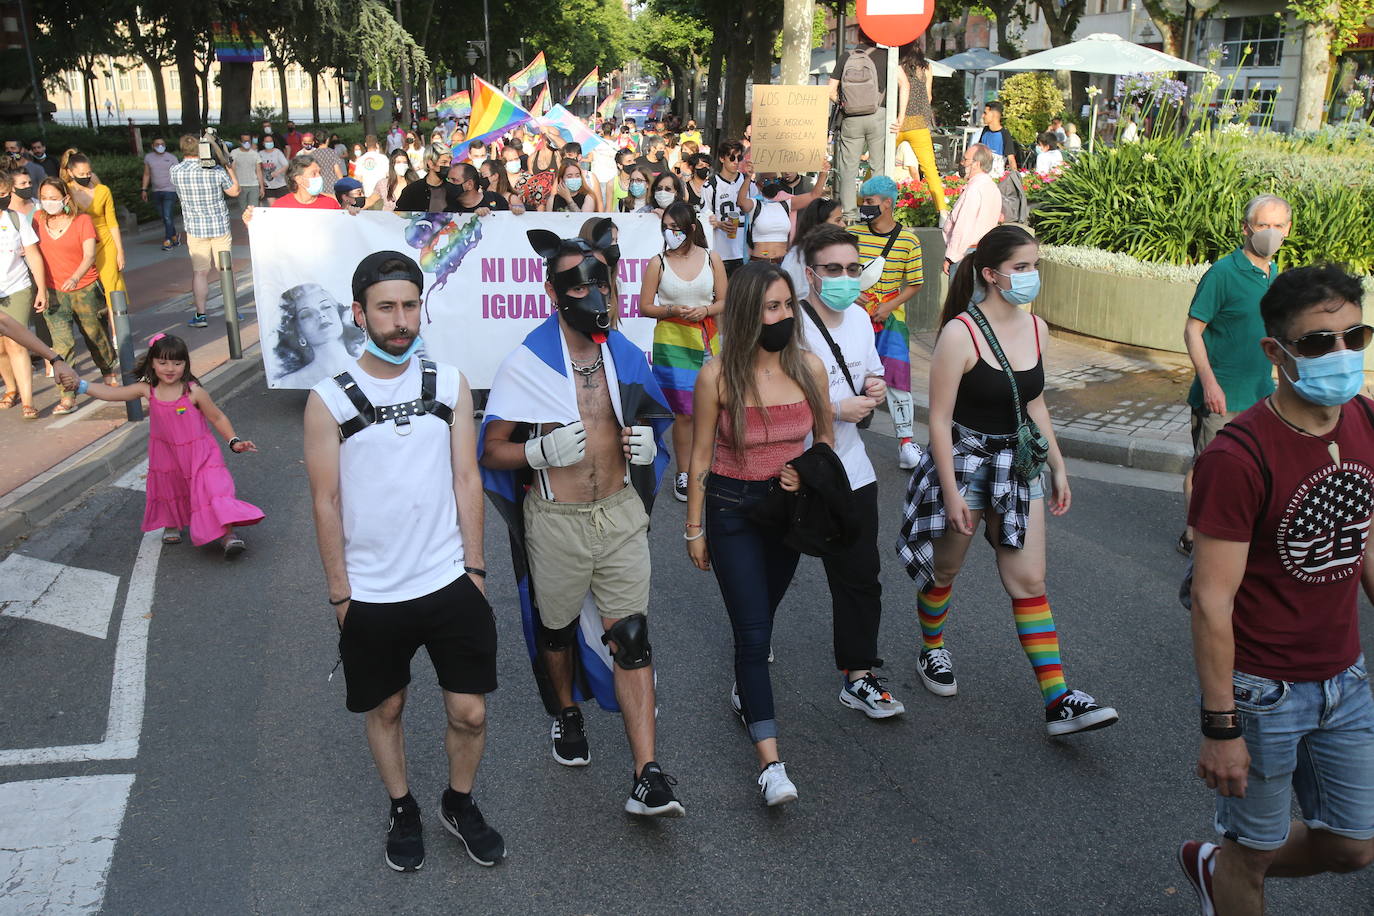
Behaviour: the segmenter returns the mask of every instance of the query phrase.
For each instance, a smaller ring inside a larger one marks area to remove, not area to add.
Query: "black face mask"
[[[608,302],[599,285],[609,283],[608,265],[595,258],[588,250],[579,264],[551,276],[550,280],[556,295],[556,303],[564,319],[570,327],[597,342],[603,341],[611,325],[611,319]],[[582,299],[568,295],[568,289],[582,285],[589,287],[587,293]]]
[[[14,189],[14,195],[19,197],[22,200],[28,201],[34,199],[34,188],[30,187],[28,188]]]
[[[0,196],[0,211],[7,210],[9,209],[11,198],[11,194]]]
[[[861,217],[866,220],[871,221],[879,217],[881,210],[880,206],[876,205],[861,205],[858,209]]]
[[[488,191],[489,186],[489,178],[482,176],[477,179],[477,189],[482,192]]]
[[[92,187],[93,176],[89,176],[82,178],[73,178],[78,184],[84,187]]]
[[[766,352],[779,352],[785,348],[794,335],[795,317],[788,317],[774,323],[762,326],[760,333],[759,344]]]
[[[710,169],[705,167],[695,169],[694,173],[697,178],[704,180],[710,176]]]
[[[775,198],[778,194],[786,189],[784,183],[778,180],[771,180],[766,182],[761,186],[760,191],[764,198],[771,200]]]

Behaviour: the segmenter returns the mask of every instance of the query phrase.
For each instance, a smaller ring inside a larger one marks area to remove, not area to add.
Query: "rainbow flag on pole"
[[[615,88],[607,97],[597,109],[596,114],[604,119],[614,117],[616,109],[620,102],[623,92],[622,88]]]
[[[532,90],[534,86],[547,82],[548,74],[544,54],[541,50],[528,65],[514,74],[509,78],[508,83],[521,93],[526,93]]]
[[[548,83],[545,83],[541,92],[531,107],[531,111],[537,115],[543,115],[549,112],[552,106],[550,98]]]
[[[596,97],[599,78],[599,67],[594,67],[572,91],[567,98],[565,105],[571,105],[574,99],[578,97]]]
[[[468,156],[468,147],[471,142],[481,140],[488,143],[531,120],[534,116],[501,93],[496,87],[474,76],[471,94],[471,109],[466,141],[453,148],[454,161],[465,161]]]
[[[468,90],[461,90],[443,99],[436,103],[437,114],[441,117],[448,117],[461,118],[470,115],[472,108]]]

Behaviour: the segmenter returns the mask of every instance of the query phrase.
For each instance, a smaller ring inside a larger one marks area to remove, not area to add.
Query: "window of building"
[[[171,91],[176,92],[180,92],[180,86],[179,71],[175,69],[172,69],[167,72],[168,82]]]
[[[1252,67],[1276,67],[1281,65],[1283,46],[1283,24],[1281,20],[1271,15],[1232,18],[1224,21],[1222,67],[1234,67],[1242,64]],[[1244,53],[1249,47],[1249,54]]]
[[[149,70],[146,68],[140,68],[137,72],[137,81],[138,89],[142,92],[147,92],[151,91],[151,75]]]
[[[104,80],[105,90],[108,92],[113,92],[114,86],[113,76],[111,72],[107,71],[104,74]]]
[[[131,91],[131,80],[127,71],[120,71],[117,77],[119,90],[124,92]]]

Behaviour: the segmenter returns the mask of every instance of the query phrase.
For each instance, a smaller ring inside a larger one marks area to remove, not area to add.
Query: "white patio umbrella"
[[[1096,33],[1074,42],[994,66],[989,69],[1000,71],[1062,70],[1107,75],[1122,75],[1151,72],[1208,72],[1207,68],[1144,46],[1136,44],[1111,33]],[[1089,146],[1091,152],[1095,144],[1095,131],[1097,107],[1093,104]]]

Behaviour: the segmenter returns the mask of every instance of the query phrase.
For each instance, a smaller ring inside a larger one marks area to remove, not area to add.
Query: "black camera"
[[[228,147],[218,138],[216,130],[212,127],[206,127],[199,141],[199,160],[202,168],[214,168],[218,166],[229,168],[231,163]]]

